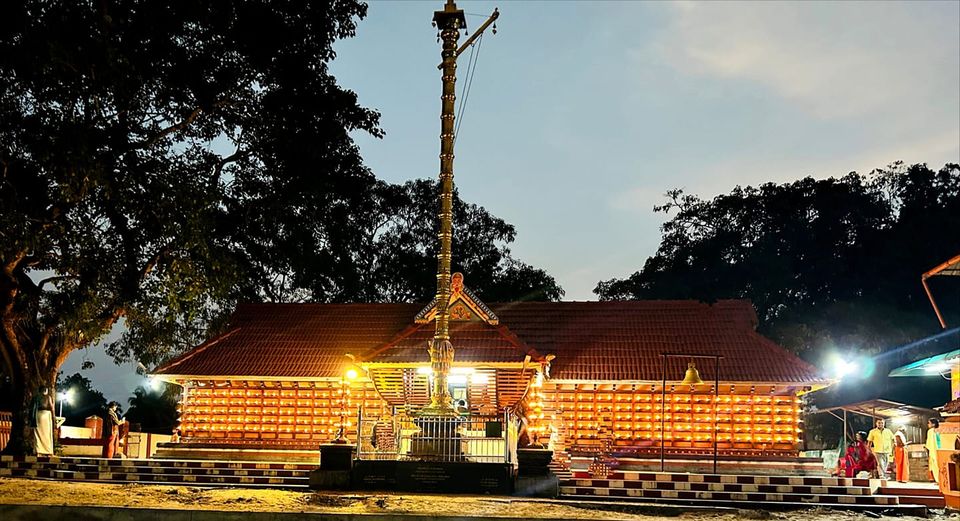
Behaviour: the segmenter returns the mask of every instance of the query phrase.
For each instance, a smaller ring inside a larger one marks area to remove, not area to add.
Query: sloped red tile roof
[[[531,354],[533,358],[539,358],[536,352],[528,347],[511,333],[507,327],[489,325],[483,321],[450,321],[450,334],[455,350],[455,361],[460,362],[522,362],[527,354]],[[382,363],[429,363],[429,356],[426,347],[434,336],[435,324],[432,322],[418,325],[409,329],[385,345],[362,356],[363,361]]]
[[[500,317],[500,327],[477,322],[451,322],[451,337],[458,361],[484,362],[521,361],[528,351],[557,355],[551,366],[551,378],[565,380],[615,380],[656,381],[662,379],[662,353],[721,355],[720,381],[805,383],[825,380],[814,367],[754,331],[757,316],[748,301],[721,301],[711,305],[694,301],[631,301],[627,302],[531,302],[491,304],[490,308]],[[416,304],[259,304],[238,306],[226,334],[213,339],[162,366],[155,373],[165,375],[291,377],[339,377],[346,364],[346,352],[373,362],[427,362],[426,343],[432,337],[433,324],[415,326],[414,317],[424,306]],[[668,380],[681,379],[689,359],[668,359]],[[704,381],[714,379],[713,361],[695,360]]]
[[[502,322],[540,353],[557,355],[551,366],[551,378],[570,380],[626,380],[657,381],[663,378],[663,361],[660,354],[713,355],[723,356],[719,366],[721,381],[766,382],[816,382],[825,380],[814,367],[755,331],[757,320],[753,306],[747,301],[725,300],[711,305],[695,301],[645,301],[544,303],[534,302],[493,306]],[[667,380],[682,380],[689,358],[667,358]],[[714,360],[696,359],[696,364],[703,381],[715,379]]]

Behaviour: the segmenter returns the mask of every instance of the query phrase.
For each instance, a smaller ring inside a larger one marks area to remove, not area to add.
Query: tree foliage
[[[72,426],[83,426],[85,419],[91,416],[102,416],[106,409],[107,401],[102,392],[94,388],[91,380],[76,372],[75,374],[58,379],[56,389],[58,393],[69,393],[70,399],[62,404],[63,415],[66,419],[65,424]],[[58,408],[56,412],[59,416],[61,399],[58,395],[56,404]]]
[[[960,166],[951,163],[936,171],[922,164],[907,166],[897,163],[866,175],[851,173],[839,179],[802,179],[797,182],[740,188],[708,200],[676,190],[668,192],[668,202],[655,210],[673,215],[663,227],[660,249],[631,277],[600,282],[595,291],[603,300],[675,298],[709,301],[726,298],[750,299],[757,308],[762,332],[814,361],[825,348],[855,349],[873,353],[933,333],[938,327],[919,280],[919,275],[960,252]]]
[[[170,434],[178,423],[178,415],[177,406],[180,396],[179,388],[173,385],[159,384],[162,386],[156,389],[144,386],[139,386],[133,391],[133,395],[128,399],[129,407],[124,417],[131,424],[131,428],[138,427],[138,432],[148,432],[162,434]]]
[[[33,393],[43,386],[52,387],[59,367],[72,350],[96,343],[117,324],[126,326],[120,340],[107,346],[114,358],[154,364],[176,349],[197,344],[239,300],[299,301],[426,300],[430,284],[403,279],[418,269],[432,273],[430,182],[396,187],[379,182],[364,165],[350,133],[360,130],[381,137],[377,112],[359,106],[356,94],[339,86],[328,70],[334,40],[352,36],[367,6],[355,0],[265,2],[252,0],[206,1],[52,2],[27,0],[6,7],[0,33],[0,361],[14,397],[14,432],[7,451],[31,452],[22,428]],[[470,281],[492,276],[487,290],[497,297],[515,292],[556,299],[561,291],[547,274],[514,260],[505,246],[514,238],[512,227],[476,206],[462,204],[458,214],[469,222],[460,241]]]

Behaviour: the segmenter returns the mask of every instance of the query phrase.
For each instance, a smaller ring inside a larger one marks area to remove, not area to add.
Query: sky
[[[517,240],[509,247],[519,259],[549,272],[566,291],[565,300],[593,300],[597,281],[630,276],[656,250],[664,216],[651,211],[673,187],[708,198],[741,185],[791,181],[807,176],[822,178],[881,168],[894,161],[925,162],[935,168],[960,160],[960,2],[645,2],[641,1],[461,1],[471,32],[498,6],[497,34],[486,33],[480,45],[456,146],[455,183],[463,200],[480,205],[517,227]],[[357,92],[361,104],[381,112],[382,141],[363,134],[354,135],[366,163],[379,178],[398,183],[417,178],[435,178],[439,170],[440,48],[430,21],[441,0],[425,1],[373,1],[354,38],[336,43],[338,57],[330,66],[340,85]],[[118,367],[97,347],[72,355],[63,368],[66,375],[78,371],[85,356],[97,365],[86,373],[108,397],[125,403],[132,389],[144,380],[129,366]],[[459,86],[465,85],[469,50],[460,57]]]

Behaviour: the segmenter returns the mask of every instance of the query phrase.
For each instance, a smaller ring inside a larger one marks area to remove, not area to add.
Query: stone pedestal
[[[348,471],[352,468],[355,446],[350,444],[341,444],[331,443],[320,446],[320,470],[339,471],[343,470]]]
[[[331,443],[320,446],[320,468],[309,472],[309,487],[315,490],[346,490],[350,488],[355,446],[346,443],[342,444]]]
[[[553,456],[553,451],[545,448],[519,448],[517,451],[518,475],[525,476],[546,475],[550,471],[549,466]]]
[[[515,496],[554,498],[559,495],[559,478],[551,472],[549,466],[553,456],[553,451],[543,448],[518,448],[517,454],[518,469],[515,490]]]

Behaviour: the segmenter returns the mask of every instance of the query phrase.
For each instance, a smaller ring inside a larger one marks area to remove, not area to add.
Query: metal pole
[[[847,410],[843,408],[843,428],[842,443],[844,450],[847,445],[847,431],[848,427],[847,420]]]
[[[660,440],[661,472],[665,472],[665,413],[666,409],[665,402],[666,368],[667,355],[663,353],[662,358],[662,376],[661,399],[661,436]]]
[[[718,465],[718,438],[717,428],[718,418],[717,413],[719,393],[719,361],[721,357],[717,356],[715,358],[715,392],[713,422],[713,432],[714,458],[713,473],[717,475]]]

